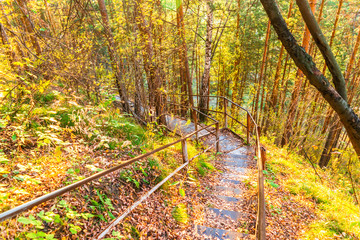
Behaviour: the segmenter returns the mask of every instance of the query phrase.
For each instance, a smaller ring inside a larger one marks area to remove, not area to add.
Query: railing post
[[[195,137],[197,143],[198,140],[198,134],[197,130],[198,130],[197,120],[197,116],[196,111],[192,108],[191,107],[192,112],[192,116],[194,121],[195,130],[196,132]]]
[[[219,152],[220,152],[220,148],[219,137],[219,122],[216,122],[216,151]]]
[[[256,239],[261,240],[265,240],[266,234],[266,224],[265,220],[266,216],[265,217],[266,212],[265,207],[265,199],[264,188],[263,161],[261,152],[260,139],[260,134],[261,130],[260,127],[257,127],[256,138],[256,154],[258,158],[257,162],[258,168],[258,209],[257,213],[256,234]]]
[[[251,123],[251,120],[249,112],[247,112],[247,144],[250,145],[250,133],[251,125],[250,127]]]
[[[224,96],[223,100],[224,98],[224,127],[227,128],[228,127],[227,116],[227,100]]]
[[[186,139],[185,139],[181,141],[182,149],[182,153],[183,163],[188,162],[188,154],[187,147],[187,143]]]

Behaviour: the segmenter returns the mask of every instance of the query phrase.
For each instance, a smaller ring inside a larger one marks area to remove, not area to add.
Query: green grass
[[[332,239],[336,236],[340,236],[345,239],[355,239],[360,237],[360,221],[359,206],[356,205],[348,189],[343,187],[345,184],[335,180],[330,171],[324,171],[318,168],[316,168],[322,179],[321,181],[310,164],[300,156],[289,152],[284,149],[280,149],[270,144],[267,145],[269,159],[267,163],[267,167],[268,171],[274,173],[279,183],[285,190],[298,197],[304,197],[309,201],[315,201],[315,211],[316,217],[314,221],[310,223],[306,232],[302,234],[301,239]],[[344,182],[346,177],[342,176],[342,182]]]
[[[187,213],[187,209],[185,205],[181,203],[174,207],[173,212],[172,210],[172,215],[176,221],[181,223],[186,224],[188,222],[189,218]]]

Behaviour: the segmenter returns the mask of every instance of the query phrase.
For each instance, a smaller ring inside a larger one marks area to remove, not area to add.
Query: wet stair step
[[[237,203],[243,200],[239,199],[241,198],[232,197],[221,195],[215,195],[216,197],[220,199],[228,202]]]
[[[247,176],[239,174],[227,173],[223,173],[222,176],[223,179],[225,179],[239,181],[245,181],[243,180],[250,178]]]
[[[241,194],[243,191],[241,189],[235,188],[224,186],[216,186],[215,185],[214,190],[220,193],[222,193],[227,196],[236,197],[236,196]]]
[[[224,166],[227,167],[246,167],[247,165],[246,161],[245,160],[241,160],[229,161],[225,160],[223,163]]]
[[[238,239],[242,239],[249,235],[232,231],[229,231],[221,229],[214,228],[198,225],[196,225],[196,230],[199,235],[205,238],[201,238],[203,239],[216,239],[220,240],[231,239],[231,240]]]
[[[221,179],[221,181],[220,182],[233,184],[236,185],[243,184],[243,182],[237,180],[227,179]]]
[[[225,166],[226,169],[231,172],[235,172],[240,174],[244,174],[248,172],[249,170],[246,168],[241,167],[229,166]]]
[[[225,220],[226,220],[230,219],[235,221],[240,219],[244,217],[244,214],[240,213],[241,212],[227,210],[214,208],[208,208],[208,214],[210,217],[214,217],[221,218]]]

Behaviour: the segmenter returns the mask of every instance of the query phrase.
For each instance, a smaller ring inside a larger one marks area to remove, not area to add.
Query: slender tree
[[[143,49],[143,53],[144,67],[146,75],[148,80],[149,96],[149,106],[155,108],[156,117],[159,124],[166,124],[166,116],[164,115],[165,99],[162,91],[163,81],[161,77],[162,73],[158,63],[157,63],[155,50],[154,47],[153,27],[152,23],[151,18],[147,21],[144,14],[142,9],[140,6],[142,2],[141,0],[137,0],[135,3],[136,22],[141,34],[143,43],[145,43]]]
[[[115,75],[115,83],[117,87],[119,95],[121,99],[121,104],[124,111],[129,112],[131,111],[127,94],[124,84],[123,74],[121,70],[121,63],[119,57],[116,53],[116,48],[115,44],[114,39],[110,25],[106,7],[105,2],[104,0],[98,0],[98,3],[102,21],[105,32],[105,34],[108,44],[108,50],[110,58],[112,68]]]
[[[177,26],[180,43],[179,49],[180,71],[181,81],[181,85],[185,85],[186,92],[188,93],[188,101],[191,106],[193,106],[192,85],[192,80],[190,74],[188,59],[187,52],[187,47],[185,37],[185,31],[184,20],[183,7],[182,0],[176,0],[177,16]]]
[[[338,115],[346,130],[354,148],[358,156],[360,156],[360,120],[353,110],[348,104],[341,94],[346,94],[345,82],[341,82],[342,77],[335,74],[343,74],[336,69],[336,61],[334,62],[333,54],[312,13],[309,5],[307,1],[297,0],[297,5],[302,7],[302,15],[309,29],[329,68],[335,71],[330,71],[333,77],[333,81],[336,88],[335,90],[317,67],[310,56],[297,43],[297,42],[287,27],[287,25],[280,12],[279,8],[274,0],[261,0],[262,5],[267,13],[278,36],[285,48],[296,64],[303,72],[309,80],[312,85],[318,90]]]
[[[256,93],[254,114],[257,120],[259,117],[259,113],[258,108],[260,95],[261,89],[263,83],[262,83],[264,76],[264,72],[265,66],[267,63],[266,58],[267,60],[267,54],[269,45],[269,41],[271,29],[271,25],[270,21],[268,21],[266,34],[264,46],[263,56],[260,69],[260,74],[258,80],[257,89]]]
[[[281,146],[283,146],[289,143],[289,140],[292,134],[293,128],[293,124],[298,106],[301,88],[303,84],[304,75],[303,74],[300,68],[299,68],[296,75],[295,85],[295,89],[293,91],[290,105],[285,126],[284,131],[281,142]],[[307,26],[305,26],[304,34],[303,39],[302,45],[306,52],[309,50],[310,42],[310,32]],[[310,4],[312,12],[315,12],[316,0],[312,0]]]
[[[201,79],[200,87],[201,87],[199,92],[200,94],[199,104],[199,108],[203,113],[207,114],[207,110],[209,107],[208,103],[209,101],[209,96],[208,98],[210,87],[210,73],[212,58],[212,42],[213,20],[213,8],[214,8],[212,0],[208,0],[206,1],[207,11],[207,22],[206,29],[205,52],[205,61],[203,73]],[[198,118],[202,121],[206,120],[205,119],[204,115],[200,114]]]

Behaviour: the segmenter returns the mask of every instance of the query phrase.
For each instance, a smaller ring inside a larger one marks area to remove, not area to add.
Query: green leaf
[[[46,212],[48,213],[44,214],[44,211],[42,211],[36,215],[39,217],[41,217],[39,218],[47,222],[53,222],[54,220],[53,216],[55,215],[55,214],[51,212]]]
[[[360,228],[360,222],[352,222],[350,225],[350,229],[351,229],[355,226],[358,225]]]
[[[103,215],[101,214],[95,216],[99,217],[101,220],[102,220],[106,222],[107,222]]]
[[[67,207],[68,205],[66,201],[65,200],[61,200],[58,204],[59,207]]]
[[[70,224],[70,226],[71,226],[69,230],[72,234],[77,234],[80,230],[81,232],[81,227],[73,225],[74,224]]]
[[[186,195],[184,189],[179,189],[179,194],[183,197]]]
[[[54,238],[54,234],[47,234],[46,237],[46,239],[51,240],[56,240],[58,239]]]
[[[146,178],[148,175],[141,166],[140,169],[142,172],[144,176],[145,174]]]
[[[19,222],[25,224],[32,224],[32,220],[29,219],[24,217],[20,217],[16,220]]]
[[[27,232],[26,237],[29,238],[33,239],[38,238],[38,234],[36,233],[28,233]]]
[[[3,152],[0,152],[0,163],[7,164],[9,161],[6,156]]]
[[[85,220],[89,220],[87,219],[90,218],[94,217],[94,215],[90,213],[81,213],[81,217],[85,219]]]
[[[111,219],[115,219],[116,218],[109,210],[108,213]]]
[[[37,232],[38,237],[47,237],[47,234],[43,232],[39,231],[41,232]]]
[[[279,185],[270,180],[268,182],[271,186],[275,188],[279,188]]]
[[[113,236],[116,237],[120,237],[121,236],[120,232],[113,230],[112,233]]]
[[[20,181],[24,181],[24,178],[16,176],[13,177],[13,178]]]
[[[111,199],[107,198],[104,203],[109,206],[107,207],[112,210],[114,210],[114,208],[112,204]]]
[[[16,141],[17,137],[16,134],[13,134],[12,136],[12,140],[15,141]]]
[[[66,217],[71,218],[69,219],[73,219],[80,216],[80,214],[75,211],[74,211],[70,209],[69,208],[69,212],[67,214],[66,212]]]
[[[133,179],[133,181],[137,188],[141,187],[140,186],[139,182],[137,180]]]

